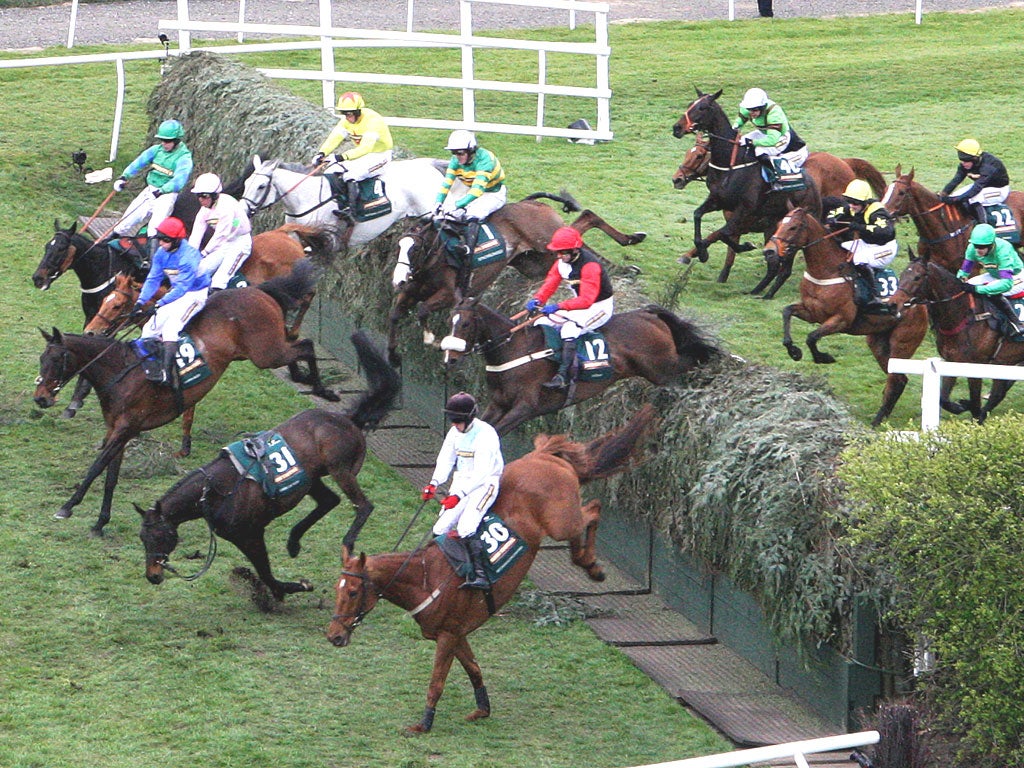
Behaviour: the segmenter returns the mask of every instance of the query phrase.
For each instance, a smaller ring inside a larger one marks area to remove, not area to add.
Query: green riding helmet
[[[990,224],[979,224],[974,227],[971,233],[969,241],[971,245],[980,246],[990,246],[994,244],[996,237],[995,229]]]
[[[184,138],[185,132],[182,124],[178,121],[173,119],[164,121],[160,125],[155,136],[158,140],[180,140]]]

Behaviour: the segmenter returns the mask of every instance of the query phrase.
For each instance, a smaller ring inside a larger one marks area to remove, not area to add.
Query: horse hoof
[[[800,361],[803,356],[802,350],[798,347],[792,344],[788,344],[783,346],[785,346],[789,355],[793,361]]]
[[[60,419],[74,419],[77,413],[77,410],[72,408],[68,407],[60,414]]]
[[[585,570],[590,580],[597,582],[602,582],[607,578],[601,566],[595,563],[595,564]]]
[[[488,718],[490,715],[490,711],[477,708],[475,711],[465,717],[466,722],[473,722],[477,720]]]
[[[644,241],[647,237],[647,233],[643,232],[637,232],[632,235],[628,240],[627,245],[635,245],[640,243]]]
[[[314,588],[311,582],[305,579],[299,579],[298,583],[300,587],[299,591],[306,592],[312,592]]]
[[[103,527],[99,526],[94,526],[89,529],[89,535],[94,538],[102,538],[105,536]]]
[[[738,249],[736,249],[736,253],[743,253],[748,252],[752,250],[755,250],[756,246],[750,243],[742,243]]]
[[[286,547],[288,555],[292,558],[296,558],[300,554],[301,550],[301,545],[299,541],[292,542],[294,541],[289,540]]]
[[[73,510],[69,508],[62,508],[53,515],[53,519],[61,520],[70,518],[73,514]]]
[[[814,355],[814,362],[817,364],[834,364],[836,361],[834,357],[831,354],[824,353],[820,354]]]
[[[406,727],[403,733],[408,736],[417,736],[429,732],[429,730],[425,728],[420,724],[415,725]]]
[[[331,390],[327,389],[322,389],[320,390],[314,390],[313,394],[329,402],[340,402],[340,396]]]
[[[691,255],[683,255],[677,259],[677,263],[684,265],[689,265],[692,261]]]

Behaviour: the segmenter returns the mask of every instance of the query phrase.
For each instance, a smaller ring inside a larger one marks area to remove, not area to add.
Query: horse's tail
[[[540,192],[534,193],[522,199],[522,201],[526,201],[540,199],[549,199],[562,204],[563,211],[567,213],[583,211],[582,207],[569,192],[563,189],[559,194]]]
[[[298,304],[303,298],[315,290],[318,277],[315,267],[307,258],[295,262],[291,273],[268,280],[255,287],[271,296],[281,307],[286,312]]]
[[[857,178],[862,179],[868,183],[876,197],[880,198],[884,195],[887,185],[881,172],[872,164],[865,160],[857,158],[844,158],[844,160],[854,173]]]
[[[719,347],[705,337],[694,324],[677,316],[668,310],[660,306],[652,304],[645,307],[645,311],[653,314],[668,326],[672,335],[677,353],[683,358],[691,361],[689,366],[706,363],[713,357],[721,353]]]
[[[640,461],[643,453],[641,443],[656,421],[654,406],[646,403],[625,426],[607,433],[587,443],[577,443],[569,441],[566,435],[538,435],[534,441],[535,451],[549,453],[560,457],[572,465],[581,484],[625,471]]]
[[[287,223],[279,227],[279,231],[294,235],[309,253],[311,258],[317,263],[325,263],[332,254],[333,240],[332,234],[322,228],[302,225],[295,223]]]
[[[395,407],[401,387],[401,380],[399,374],[387,361],[386,357],[371,340],[368,334],[362,330],[357,330],[351,337],[360,365],[370,387],[345,414],[362,430],[372,430]]]

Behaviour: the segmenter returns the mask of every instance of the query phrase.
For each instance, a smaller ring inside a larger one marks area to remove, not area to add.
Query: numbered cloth
[[[175,361],[177,367],[179,386],[183,390],[196,385],[213,374],[194,341],[188,333],[182,333],[178,340],[178,349]],[[159,370],[162,366],[161,362],[162,346],[159,338],[155,337],[138,338],[132,343],[137,355],[141,358],[143,368],[149,376],[151,367]]]
[[[488,574],[489,580],[493,585],[528,549],[528,545],[494,513],[488,511],[483,518],[474,536],[484,544],[484,566]],[[435,541],[459,575],[465,577],[472,575],[472,566],[466,560],[461,544],[453,543],[446,534],[435,536]]]
[[[599,331],[584,332],[576,338],[578,366],[577,380],[586,382],[603,381],[610,378],[615,374],[611,363],[610,350],[605,336]],[[537,323],[537,327],[543,328],[546,346],[557,358],[562,348],[562,342],[558,328]]]
[[[230,444],[222,449],[222,455],[228,456],[241,476],[251,479],[260,484],[267,498],[276,498],[300,490],[304,492],[310,485],[310,480],[283,437],[278,432],[266,431]]]

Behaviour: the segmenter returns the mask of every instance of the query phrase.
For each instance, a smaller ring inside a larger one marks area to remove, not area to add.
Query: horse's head
[[[695,133],[699,131],[710,131],[717,121],[724,117],[724,111],[717,101],[722,93],[721,89],[712,94],[706,94],[697,89],[698,98],[691,103],[673,127],[672,132],[673,136],[679,138],[688,133]]]
[[[342,573],[335,588],[336,594],[335,608],[326,634],[329,641],[336,647],[344,647],[349,643],[354,630],[377,603],[379,595],[367,571],[365,553],[360,553],[358,557],[352,556],[348,547],[343,544],[342,551]]]
[[[161,509],[161,504],[158,500],[150,509],[144,510],[136,504],[135,508],[142,518],[142,522],[139,536],[145,549],[145,577],[151,583],[157,585],[164,581],[164,570],[167,565],[170,554],[177,546],[179,539],[176,525],[169,521]]]
[[[393,288],[397,291],[404,290],[407,283],[423,273],[428,266],[435,262],[443,250],[439,232],[429,219],[425,221],[414,223],[399,240],[399,252],[397,262],[392,277]]]
[[[710,160],[710,149],[708,140],[705,136],[698,134],[695,145],[687,151],[682,162],[672,177],[673,186],[677,189],[684,189],[689,182],[702,178],[706,175]]]
[[[140,285],[129,276],[123,273],[118,273],[114,279],[114,285],[112,289],[104,298],[96,314],[89,320],[84,330],[87,335],[101,334],[110,335],[119,329],[133,306],[140,292]]]
[[[808,209],[801,207],[790,207],[789,211],[779,222],[775,231],[765,246],[763,253],[765,258],[770,262],[774,260],[792,260],[798,251],[809,243],[811,236],[810,222],[814,218]]]
[[[39,408],[49,408],[55,404],[57,394],[77,372],[72,356],[65,345],[63,334],[54,326],[51,335],[39,329],[48,344],[40,357],[40,372],[35,382],[36,387],[33,398]]]
[[[444,354],[444,364],[448,366],[453,365],[465,355],[469,353],[478,342],[485,335],[482,325],[482,319],[477,298],[470,297],[462,300],[452,309],[451,318],[451,331],[441,340],[441,348]]]
[[[47,290],[53,282],[71,267],[78,253],[72,242],[72,238],[77,230],[77,222],[66,229],[61,228],[57,219],[54,223],[55,234],[46,245],[43,257],[32,277],[34,286],[41,290]]]
[[[250,216],[263,209],[275,203],[280,197],[274,182],[274,174],[280,164],[280,160],[262,160],[259,155],[253,155],[253,172],[245,181],[241,199],[246,205]]]
[[[895,169],[895,178],[887,187],[883,196],[880,201],[890,214],[897,217],[911,215],[918,213],[918,206],[916,200],[916,195],[922,187],[914,181],[915,171],[913,167],[907,174],[903,174],[901,165],[897,165]]]

